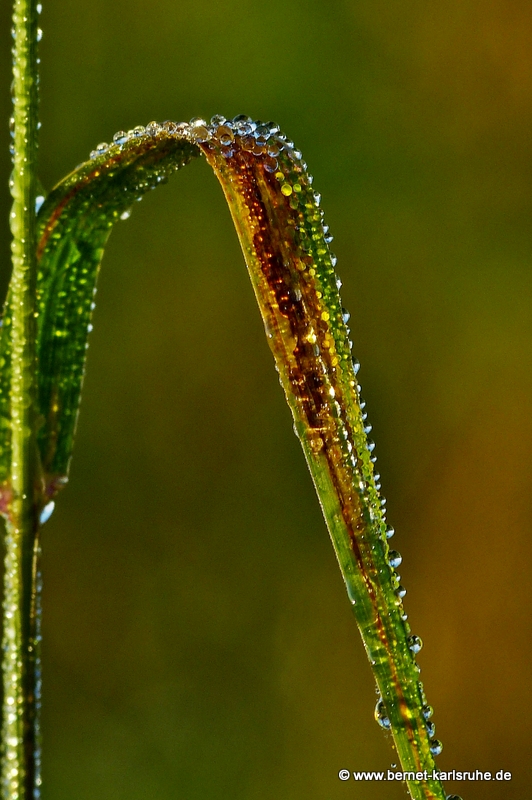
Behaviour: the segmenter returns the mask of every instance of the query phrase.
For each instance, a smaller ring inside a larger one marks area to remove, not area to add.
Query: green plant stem
[[[11,183],[13,202],[11,217],[13,271],[5,323],[11,326],[12,373],[10,390],[11,428],[11,463],[9,481],[10,498],[7,523],[4,604],[4,642],[3,795],[6,800],[29,800],[39,795],[37,724],[38,694],[36,687],[38,675],[38,514],[41,497],[39,464],[36,445],[36,292],[35,225],[38,83],[37,54],[37,5],[35,0],[15,0],[13,18],[14,38],[13,59],[13,173]]]

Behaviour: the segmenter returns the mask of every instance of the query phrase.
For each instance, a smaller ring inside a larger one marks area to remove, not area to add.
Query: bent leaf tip
[[[61,182],[41,204],[38,212],[37,339],[40,427],[37,439],[46,482],[41,505],[41,523],[51,514],[53,497],[66,481],[75,432],[97,276],[105,243],[114,222],[128,217],[133,203],[195,157],[203,154],[219,179],[230,209],[263,318],[268,339],[321,504],[348,593],[378,685],[379,695],[375,716],[381,727],[391,730],[404,768],[418,771],[431,766],[442,747],[426,714],[428,707],[415,658],[422,641],[411,632],[402,602],[405,593],[396,570],[402,559],[387,543],[394,531],[387,524],[370,432],[357,378],[359,363],[353,357],[348,325],[349,315],[342,306],[328,226],[324,224],[321,202],[301,153],[273,122],[262,123],[241,115],[229,120],[219,114],[208,121],[197,117],[188,123],[154,122],[115,134],[112,143],[98,145],[87,160]],[[6,322],[0,333],[3,361],[0,367],[0,436],[3,446],[0,471],[9,461],[9,409],[5,401],[11,367],[8,296]],[[421,786],[409,785],[413,798],[445,798],[440,782],[430,779]],[[9,489],[6,482],[0,496],[0,513],[9,507]]]

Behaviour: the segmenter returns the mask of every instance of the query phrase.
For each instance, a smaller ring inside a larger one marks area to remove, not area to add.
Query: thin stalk
[[[13,168],[11,190],[13,201],[11,217],[13,271],[5,323],[11,326],[11,360],[12,366],[10,392],[11,427],[11,464],[9,481],[11,496],[7,518],[6,553],[4,588],[4,656],[3,669],[4,687],[2,783],[4,800],[32,800],[39,796],[38,739],[38,601],[39,566],[38,513],[41,496],[41,482],[36,443],[36,292],[35,225],[38,83],[37,41],[38,37],[38,11],[36,0],[15,0],[13,16]]]

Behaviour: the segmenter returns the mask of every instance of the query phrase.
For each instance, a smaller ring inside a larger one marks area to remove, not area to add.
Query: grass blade
[[[427,718],[430,714],[414,655],[421,647],[421,640],[412,634],[402,605],[402,590],[395,568],[400,562],[399,554],[389,549],[388,540],[394,530],[387,527],[374,470],[373,444],[367,441],[364,412],[356,377],[358,364],[353,362],[345,312],[339,296],[334,255],[330,252],[328,231],[306,165],[292,143],[276,136],[276,128],[252,124],[245,119],[230,128],[237,134],[233,143],[228,143],[227,125],[216,126],[202,147],[225,192],[265,324],[267,336],[330,533],[352,606],[380,693],[376,715],[382,726],[391,730],[403,770],[412,774],[408,787],[414,800],[446,799],[441,781],[432,778],[434,755],[442,749]]]
[[[401,558],[387,543],[393,531],[387,526],[356,374],[358,365],[353,362],[346,315],[339,297],[334,255],[330,251],[328,230],[306,166],[300,154],[273,123],[255,123],[243,116],[230,122],[218,116],[209,125],[201,119],[188,124],[166,123],[115,135],[113,145],[100,145],[86,162],[56,187],[39,210],[37,260],[39,411],[42,418],[37,440],[44,471],[46,500],[51,500],[67,477],[74,438],[96,280],[104,246],[112,226],[145,193],[202,152],[221,183],[239,237],[277,367],[325,517],[353,609],[380,693],[376,716],[383,727],[391,731],[403,769],[412,774],[407,784],[413,800],[446,800],[442,783],[432,776],[435,756],[440,750],[414,657],[422,643],[411,631],[402,604],[403,591],[396,570]],[[9,353],[5,350],[3,371],[9,367]]]
[[[39,408],[42,418],[38,439],[45,477],[47,499],[51,499],[66,480],[73,444],[97,277],[104,246],[113,224],[130,211],[132,204],[199,153],[198,149],[180,134],[174,132],[175,124],[150,133],[140,127],[129,137],[117,135],[119,142],[99,153],[63,181],[47,198],[39,213],[38,276],[38,311]]]

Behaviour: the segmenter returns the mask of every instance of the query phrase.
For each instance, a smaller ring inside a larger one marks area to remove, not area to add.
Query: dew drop
[[[358,374],[358,373],[360,369],[360,364],[359,360],[355,358],[352,363],[353,364],[353,368],[355,375]],[[361,403],[361,408],[363,407]]]
[[[221,125],[216,129],[216,134],[220,142],[223,146],[227,146],[231,144],[234,140],[234,135],[232,129],[227,125]]]
[[[401,599],[405,597],[407,592],[404,586],[400,585],[399,585],[396,591],[397,596]]]
[[[390,550],[388,554],[388,562],[391,567],[395,569],[401,564],[402,560],[402,556],[398,552],[394,550]],[[413,651],[416,652],[418,651]]]
[[[242,136],[241,141],[241,145],[243,149],[249,152],[253,152],[256,145],[255,140],[251,134]]]
[[[275,158],[270,156],[266,156],[263,161],[265,170],[268,172],[273,173],[277,170],[278,166],[278,162]]]
[[[443,745],[441,741],[437,739],[432,739],[430,743],[430,751],[433,756],[437,756],[440,755],[443,749]]]
[[[291,195],[293,190],[291,185],[287,183],[284,183],[281,188],[281,191],[284,196],[289,196]]]
[[[337,262],[337,258],[335,254],[331,253],[330,256],[330,260],[333,267],[336,266]]]
[[[318,435],[314,433],[308,433],[308,442],[310,447],[313,452],[317,453],[321,451],[324,445],[323,439]]]
[[[447,795],[446,798],[446,800],[462,800],[462,798],[460,796],[456,795]]]
[[[236,133],[242,136],[248,135],[252,133],[257,125],[250,118],[244,115],[239,115],[233,119],[233,123],[236,129]]]
[[[243,137],[251,136],[253,134],[254,128],[251,122],[243,122],[238,125],[236,129],[236,133]]]
[[[40,2],[38,5],[37,3],[36,10],[39,15],[40,14],[42,13],[42,5]]]
[[[194,138],[197,142],[201,143],[205,142],[209,140],[211,136],[210,132],[205,125],[198,124],[193,126]]]
[[[124,131],[120,131],[116,133],[115,133],[113,137],[113,142],[117,144],[121,144],[127,141],[128,136],[126,132]]]
[[[48,521],[54,511],[55,505],[54,501],[50,501],[41,511],[39,518],[39,524],[42,525]]]
[[[43,34],[43,33],[42,29],[38,28],[37,31],[36,38],[37,42],[40,42],[42,40]]]
[[[387,715],[384,704],[382,698],[379,698],[376,704],[374,713],[375,719],[380,726],[388,731],[391,727],[391,723]]]
[[[433,708],[429,705],[427,704],[422,707],[422,711],[423,717],[427,720],[428,720],[432,717],[433,713]]]
[[[395,530],[392,526],[388,526],[386,530],[386,539],[391,539],[394,535],[395,534]]]
[[[122,212],[120,216],[121,221],[122,220],[126,220],[131,216],[132,208],[130,207]]]
[[[431,721],[427,721],[426,726],[429,737],[432,738],[435,736],[436,728],[435,724]]]
[[[38,213],[45,199],[43,195],[38,195],[35,200],[35,213]]]
[[[271,131],[268,125],[266,124],[261,124],[259,125],[258,125],[255,132],[257,136],[262,137],[265,139],[269,138],[271,135]]]
[[[423,645],[422,641],[420,637],[416,635],[412,635],[408,637],[408,646],[412,653],[417,654],[421,650]]]

